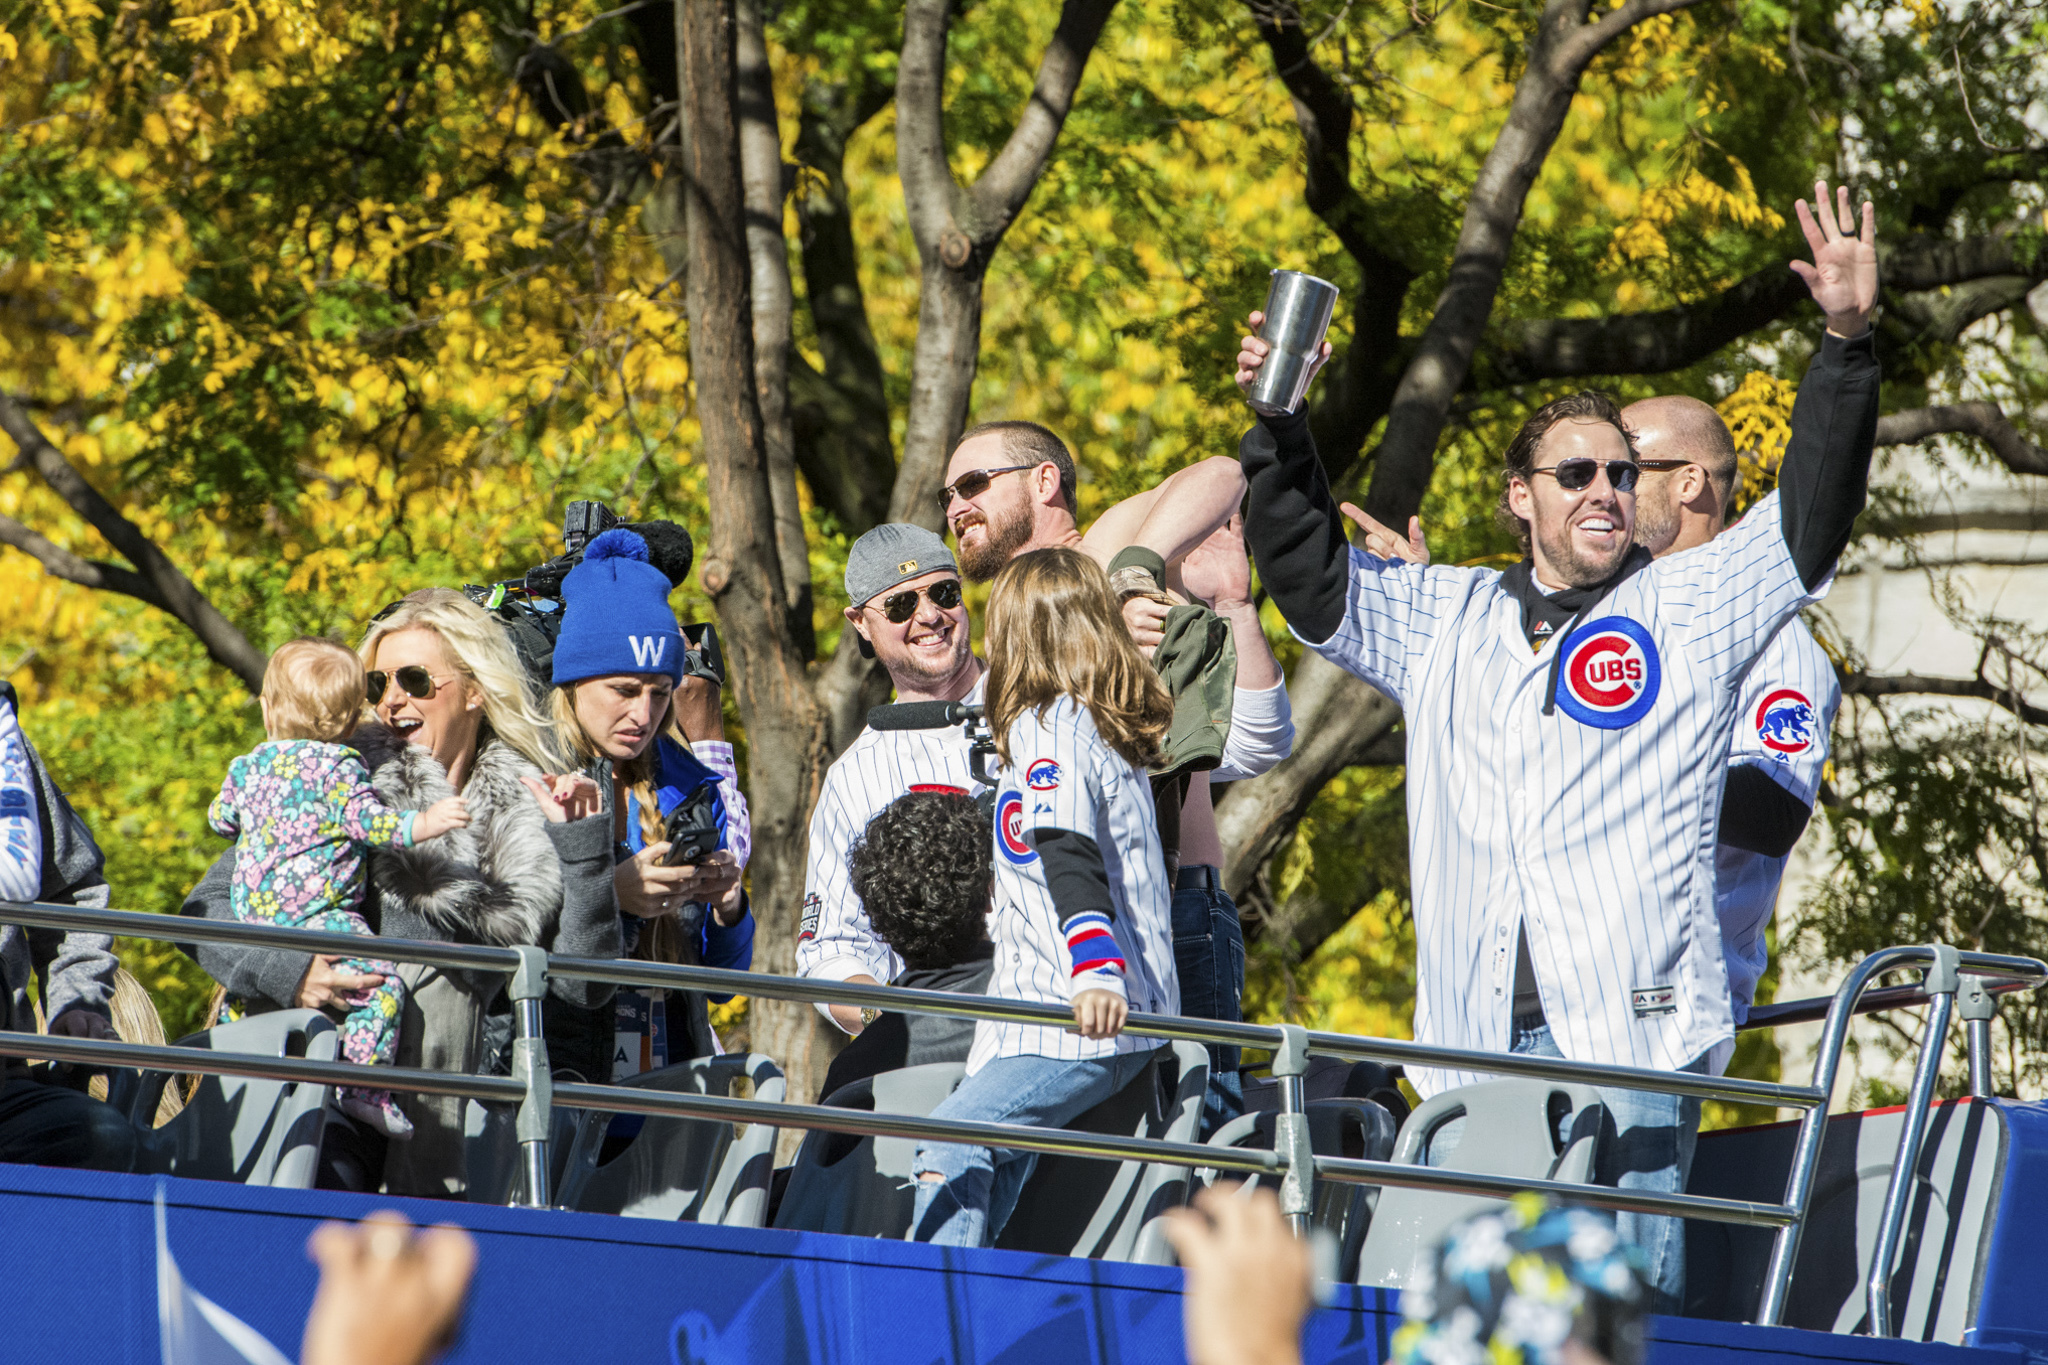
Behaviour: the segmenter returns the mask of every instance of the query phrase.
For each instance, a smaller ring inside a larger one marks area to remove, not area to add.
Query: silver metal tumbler
[[[1325,280],[1292,270],[1273,270],[1259,337],[1272,347],[1248,394],[1250,405],[1263,415],[1281,415],[1295,411],[1301,405],[1330,323],[1339,289]]]

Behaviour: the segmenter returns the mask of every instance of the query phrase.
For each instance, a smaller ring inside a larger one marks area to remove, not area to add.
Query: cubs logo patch
[[[1026,771],[1026,782],[1033,791],[1049,791],[1058,787],[1061,777],[1061,769],[1055,761],[1048,759],[1042,759],[1032,764]]]
[[[1038,859],[1035,850],[1025,837],[1023,798],[1017,791],[1003,792],[998,803],[995,820],[998,845],[1006,858],[1016,866],[1027,866]]]
[[[1792,757],[1807,753],[1817,742],[1817,715],[1809,698],[1797,689],[1779,688],[1768,693],[1758,706],[1754,719],[1760,743],[1773,753]]]
[[[821,912],[821,898],[819,894],[813,893],[806,896],[801,907],[799,941],[810,940],[814,938]]]
[[[1565,640],[1556,703],[1569,717],[1593,728],[1624,729],[1648,714],[1661,688],[1661,666],[1654,641],[1646,627],[1627,617],[1611,616],[1588,623]]]

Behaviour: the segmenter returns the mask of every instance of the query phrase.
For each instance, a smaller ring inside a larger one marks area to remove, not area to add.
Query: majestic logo
[[[642,670],[652,671],[661,668],[667,640],[665,636],[644,637],[629,635],[628,639],[637,665]]]
[[[1675,1014],[1677,1010],[1676,993],[1675,988],[1667,986],[1644,987],[1631,990],[1631,1006],[1636,1018],[1647,1018]]]
[[[1027,770],[1026,779],[1031,789],[1037,791],[1049,791],[1057,788],[1061,778],[1061,769],[1055,761],[1048,759],[1042,759],[1032,764]]]
[[[1560,645],[1563,654],[1557,698],[1558,707],[1580,723],[1601,729],[1622,729],[1638,721],[1652,708],[1661,687],[1661,668],[1655,644],[1647,629],[1632,619],[1613,615],[1586,624]]]
[[[1754,718],[1760,742],[1773,753],[1791,757],[1807,753],[1817,741],[1816,713],[1808,697],[1796,689],[1780,688],[1769,693],[1760,704]]]
[[[1035,850],[1025,837],[1023,799],[1020,793],[1012,790],[1003,793],[998,803],[996,814],[996,826],[998,843],[1005,857],[1016,866],[1026,866],[1038,859]]]

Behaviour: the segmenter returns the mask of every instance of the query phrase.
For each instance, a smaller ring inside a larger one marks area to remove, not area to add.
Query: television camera
[[[673,590],[686,580],[693,561],[693,542],[687,530],[671,520],[623,524],[612,510],[596,500],[579,500],[570,502],[563,520],[563,552],[515,578],[488,585],[464,585],[463,592],[502,623],[522,663],[543,691],[551,685],[553,653],[563,619],[562,585],[569,572],[581,563],[589,540],[618,526],[636,533],[648,544],[650,563],[667,577]],[[689,623],[680,625],[685,647],[683,676],[704,678],[722,687],[725,681],[724,661],[715,627],[709,623]]]

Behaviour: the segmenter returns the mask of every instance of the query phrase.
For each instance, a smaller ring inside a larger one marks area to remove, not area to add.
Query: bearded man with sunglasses
[[[1823,183],[1797,213],[1815,260],[1792,263],[1827,318],[1827,334],[1799,392],[1778,489],[1714,541],[1658,561],[1633,541],[1638,470],[1632,433],[1604,395],[1576,394],[1538,410],[1508,448],[1501,507],[1527,534],[1529,558],[1505,572],[1398,562],[1351,549],[1302,413],[1260,419],[1239,452],[1253,492],[1247,532],[1268,587],[1300,640],[1403,704],[1409,738],[1407,789],[1417,953],[1416,1039],[1469,1050],[1541,1054],[1666,1071],[1701,1070],[1734,1033],[1715,899],[1715,852],[1723,774],[1745,677],[1781,628],[1826,589],[1865,498],[1878,410],[1879,373],[1867,322],[1878,287],[1872,206],[1864,205],[1859,235],[1846,188],[1833,203]],[[1682,1190],[1698,1129],[1698,1100],[1603,1088],[1612,1133],[1597,1149],[1595,1179],[1633,1189]],[[1619,1231],[1644,1249],[1661,1308],[1675,1309],[1684,1287],[1680,1223],[1624,1213]],[[1475,1071],[1410,1068],[1410,1079],[1425,1096],[1484,1079]],[[1533,1013],[1515,1008],[1515,965],[1525,940],[1536,988]],[[1249,335],[1238,359],[1239,384],[1249,386],[1269,348]],[[1448,1127],[1430,1159],[1456,1162]]]
[[[1820,787],[1842,691],[1832,662],[1801,619],[1795,618],[1779,630],[1744,682],[1723,790],[1716,860],[1716,901],[1735,1024],[1744,1025],[1768,959],[1767,932],[1790,851],[1806,828]],[[1637,401],[1620,412],[1638,448],[1634,542],[1658,559],[1703,545],[1725,530],[1742,474],[1732,434],[1713,407],[1693,397],[1670,395]],[[1365,533],[1362,547],[1373,556],[1426,564],[1430,558],[1418,518],[1411,518],[1407,538],[1398,535],[1347,502],[1340,510]],[[1542,1016],[1525,936],[1518,946],[1514,994],[1516,1016]],[[1720,1075],[1732,1055],[1732,1043],[1716,1049],[1709,1064]],[[1548,635],[1548,621],[1539,621],[1536,631]]]
[[[797,963],[800,976],[865,984],[889,984],[905,970],[904,962],[875,931],[852,884],[849,852],[874,818],[909,791],[941,791],[973,796],[983,790],[970,773],[968,741],[958,726],[932,730],[884,731],[865,729],[827,771],[809,827],[806,886],[799,927]],[[844,613],[864,655],[878,659],[891,679],[897,702],[981,702],[984,666],[970,649],[971,624],[954,556],[935,533],[912,524],[884,524],[860,536],[849,552],[844,582],[850,604]],[[857,1034],[872,1015],[852,1006],[820,1004],[816,1008],[848,1033]]]

